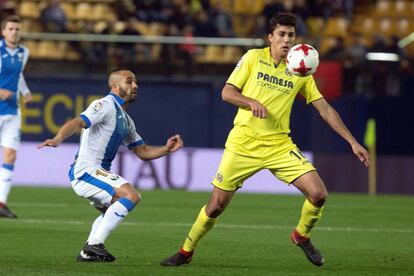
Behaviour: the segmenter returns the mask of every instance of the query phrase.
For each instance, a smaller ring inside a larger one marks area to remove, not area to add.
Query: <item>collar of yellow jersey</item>
[[[275,64],[275,63],[271,56],[271,52],[270,47],[266,47],[265,49],[264,47],[264,54],[265,58],[270,60],[271,62],[271,63]],[[281,64],[285,64],[286,63],[286,59],[282,59],[281,62]]]

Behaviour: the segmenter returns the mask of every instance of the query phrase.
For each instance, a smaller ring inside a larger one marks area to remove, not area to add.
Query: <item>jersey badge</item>
[[[286,67],[285,72],[285,74],[288,76],[293,76],[293,75]]]
[[[102,110],[103,104],[102,102],[96,102],[94,106],[92,108],[95,113],[99,111],[101,108]]]

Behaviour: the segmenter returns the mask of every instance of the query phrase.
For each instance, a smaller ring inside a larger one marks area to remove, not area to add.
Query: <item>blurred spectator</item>
[[[340,0],[342,1],[342,5],[344,16],[350,21],[352,21],[353,17],[354,4],[354,0]]]
[[[388,48],[388,52],[397,54],[398,55],[402,58],[406,57],[405,56],[405,53],[403,49],[398,46],[398,44],[399,40],[400,40],[398,36],[394,35],[390,37],[389,42]]]
[[[285,8],[283,4],[280,0],[266,0],[265,2],[265,6],[263,12],[265,25],[269,22],[270,18],[275,14],[281,12],[285,12]],[[267,33],[267,30],[264,31]]]
[[[412,59],[404,58],[401,62],[401,94],[405,97],[410,99],[414,99],[414,93],[412,89],[413,86],[414,88],[414,60]]]
[[[179,28],[177,29],[182,29],[187,25],[191,23],[191,15],[190,8],[189,4],[185,4],[163,3],[161,12],[163,15],[167,24],[174,24]],[[166,1],[169,2],[171,1]]]
[[[325,20],[329,18],[332,15],[333,11],[332,9],[334,0],[309,0],[307,2],[310,8],[311,12],[312,15],[315,16],[324,18]]]
[[[205,11],[201,11],[197,13],[196,13],[194,17],[193,23],[194,29],[194,35],[200,37],[215,37],[218,35],[215,29],[214,23]]]
[[[132,43],[119,43],[115,46],[117,46],[121,52],[119,54],[122,59],[122,63],[134,63],[136,62],[138,55],[143,62],[145,58],[149,56],[149,51],[147,45]],[[122,35],[139,36],[141,35],[136,27],[138,20],[134,17],[130,17],[127,22],[125,29],[118,34]]]
[[[113,7],[120,20],[127,20],[129,17],[134,16],[135,16],[136,10],[133,0],[117,0],[119,1],[114,1]]]
[[[298,16],[300,16],[303,21],[306,22],[306,21],[311,15],[311,11],[305,0],[295,0],[293,5],[292,12],[293,13]]]
[[[165,22],[165,19],[161,12],[161,1],[151,0],[134,0],[133,2],[135,6],[136,14],[136,18],[137,16],[138,20],[143,21],[148,23],[153,22]]]
[[[178,62],[179,59],[177,54],[179,50],[176,48],[180,47],[176,44],[166,44],[162,46],[161,54],[161,58],[163,62],[163,67],[166,71],[168,75],[174,73],[174,67]],[[179,30],[178,30],[177,26],[172,24],[173,25],[168,25],[166,31],[165,35],[168,36],[179,36],[180,34]]]
[[[85,71],[89,71],[95,66],[99,64],[103,64],[107,62],[110,64],[114,63],[114,59],[119,60],[116,54],[116,48],[114,44],[102,42],[97,42],[81,41],[76,49],[80,52],[85,59]],[[100,22],[96,24],[91,21],[78,21],[76,25],[76,33],[97,34],[113,34],[113,22]],[[108,53],[111,53],[110,57]]]
[[[232,20],[230,14],[225,11],[223,5],[219,0],[215,5],[211,7],[210,12],[210,16],[211,16],[214,23],[215,29],[219,37],[236,37],[235,33],[233,29]]]
[[[351,44],[347,47],[346,54],[346,60],[344,63],[344,92],[347,93],[363,94],[364,89],[366,88],[364,72],[366,71],[366,58],[367,48],[364,42],[364,37],[360,34],[353,34],[352,37]]]
[[[347,55],[354,63],[358,65],[367,59],[366,58],[367,48],[364,42],[364,37],[360,34],[353,34],[351,40],[351,46],[350,44],[348,48],[347,46]]]
[[[388,42],[388,48],[387,52],[397,54],[400,59],[398,62],[388,62],[387,72],[386,95],[391,96],[396,96],[400,95],[401,91],[400,87],[401,81],[401,71],[402,69],[400,60],[404,59],[405,55],[402,49],[398,45],[399,38],[396,36],[391,36]]]
[[[203,4],[202,1],[198,0],[186,0],[186,3],[188,6],[190,12],[192,16],[193,15],[203,10],[204,10]],[[208,7],[206,8],[209,9],[209,5]],[[204,2],[206,2],[205,0]],[[209,1],[207,1],[208,3]]]
[[[386,96],[386,91],[387,77],[389,70],[389,62],[379,61],[368,61],[368,69],[366,73],[366,77],[369,82],[369,91],[375,92],[374,96]],[[368,53],[369,52],[383,53],[388,51],[388,46],[385,41],[384,37],[376,34],[373,38],[373,42],[372,46],[368,49]]]
[[[254,34],[255,32],[257,37],[261,37],[266,40],[267,39],[268,29],[267,31],[268,26],[267,25],[271,17],[275,14],[281,12],[285,12],[285,10],[281,0],[265,0],[264,9],[263,7],[262,15],[257,18],[256,27],[256,31],[255,29]]]
[[[179,51],[178,58],[184,61],[184,65],[186,66],[188,75],[189,73],[190,75],[194,66],[194,58],[198,51],[198,48],[196,44],[194,44],[193,26],[188,24],[183,29],[181,35],[185,37],[184,38],[186,42],[180,45],[179,46]]]
[[[297,36],[306,36],[308,33],[308,28],[305,22],[308,17],[309,17],[310,11],[307,5],[305,0],[297,0],[293,2],[294,1],[288,0],[284,0],[283,3],[284,8],[285,12],[292,13],[296,15],[297,21],[298,30],[297,31]]]
[[[333,46],[330,48],[328,50],[323,56],[324,59],[329,60],[336,60],[343,61],[345,58],[345,54],[346,56],[345,50],[344,39],[341,37],[335,37]]]
[[[68,24],[67,16],[61,6],[59,0],[50,0],[46,5],[41,12],[40,17],[42,23],[46,31],[51,32],[59,33],[63,33],[68,32],[67,24]]]
[[[377,34],[373,36],[373,42],[370,48],[369,47],[369,52],[387,52],[388,49],[388,45],[387,45],[384,37],[380,35]]]
[[[16,14],[15,9],[16,9],[16,5],[15,1],[4,0],[0,0],[0,18],[4,18],[10,15],[12,15]]]

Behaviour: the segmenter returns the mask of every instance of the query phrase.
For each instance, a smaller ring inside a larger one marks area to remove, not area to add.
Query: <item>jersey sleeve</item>
[[[30,93],[30,89],[28,87],[25,79],[23,75],[23,73],[20,73],[18,84],[18,89],[22,95],[28,95]]]
[[[113,109],[113,104],[109,103],[110,102],[103,100],[105,99],[99,99],[92,102],[85,111],[80,114],[81,119],[87,124],[86,128],[88,128],[93,125],[98,124],[105,120],[109,118],[110,114],[115,111]]]
[[[314,79],[313,76],[309,76],[305,83],[304,87],[301,89],[300,93],[305,97],[307,104],[308,104],[321,98],[323,98],[323,96],[319,91],[316,84]]]
[[[23,64],[22,71],[23,71],[28,61],[30,53],[29,49],[25,47],[23,47],[24,51],[23,52]]]
[[[127,137],[123,140],[124,143],[130,150],[135,147],[145,144],[144,141],[141,136],[137,133],[135,125],[132,119],[128,116],[127,118],[129,127],[129,131]]]
[[[248,78],[250,75],[253,62],[254,56],[252,51],[248,51],[248,52],[244,54],[242,58],[240,59],[235,68],[228,79],[226,83],[234,85],[236,87],[241,90],[246,82]]]

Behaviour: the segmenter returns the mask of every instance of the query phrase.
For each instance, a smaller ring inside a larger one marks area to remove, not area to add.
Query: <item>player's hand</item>
[[[363,164],[367,167],[369,166],[369,154],[367,150],[358,143],[355,143],[350,146],[352,146],[352,150],[353,152]]]
[[[45,147],[56,147],[61,143],[59,142],[54,139],[48,139],[46,140],[41,144],[37,146],[38,149]]]
[[[32,94],[30,93],[23,96],[23,101],[26,105],[27,104],[31,102],[32,102]]]
[[[267,117],[267,111],[266,107],[256,100],[252,99],[253,100],[249,101],[249,107],[255,117],[262,119]]]
[[[14,93],[12,91],[5,89],[0,89],[0,99],[2,100],[6,100],[10,98],[11,98]]]
[[[166,146],[169,152],[174,152],[178,150],[183,147],[183,141],[180,135],[177,134],[171,137],[167,140]]]

